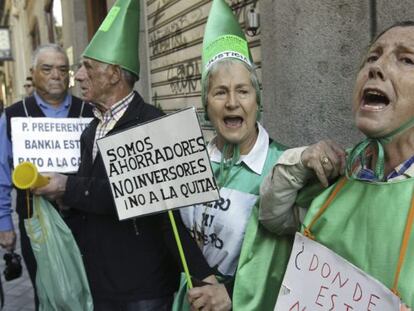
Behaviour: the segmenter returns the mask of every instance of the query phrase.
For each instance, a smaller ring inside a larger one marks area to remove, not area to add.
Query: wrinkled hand
[[[16,239],[16,234],[14,230],[9,230],[11,231],[1,231],[0,234],[0,246],[8,251],[12,251],[15,249]]]
[[[344,173],[346,160],[346,153],[344,149],[338,144],[330,140],[323,140],[310,146],[303,152],[301,156],[301,160],[305,167],[314,171],[317,177],[323,186],[326,187],[329,185],[328,179],[334,178]]]
[[[411,311],[411,307],[410,309],[406,304],[402,303],[400,306],[400,311]]]
[[[62,197],[64,193],[66,188],[67,176],[62,174],[54,173],[42,173],[45,177],[49,177],[49,182],[46,186],[39,188],[31,189],[31,190],[33,194],[46,197],[49,200],[54,201]]]
[[[231,300],[224,285],[222,284],[213,284],[211,285],[207,285],[200,287],[196,287],[189,290],[188,295],[188,299],[191,305],[191,310],[194,311],[202,310],[203,311],[226,311],[231,310]]]

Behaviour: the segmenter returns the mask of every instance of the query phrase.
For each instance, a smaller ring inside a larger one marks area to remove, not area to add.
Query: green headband
[[[216,62],[226,58],[233,58],[238,59],[244,62],[250,66],[252,66],[249,56],[250,55],[247,42],[239,37],[234,35],[225,35],[218,38],[203,50],[203,54],[205,62],[203,66],[203,72],[207,72],[210,67]]]

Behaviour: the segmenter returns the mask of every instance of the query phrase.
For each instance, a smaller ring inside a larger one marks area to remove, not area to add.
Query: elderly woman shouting
[[[344,153],[335,143],[324,141],[309,147],[286,151],[262,186],[261,222],[273,232],[284,233],[297,229],[302,222],[302,233],[327,247],[383,284],[413,309],[414,303],[414,233],[413,229],[414,215],[414,83],[414,22],[403,22],[392,26],[377,37],[370,47],[356,79],[353,100],[353,113],[358,129],[368,137],[349,152],[346,162],[346,176],[341,178],[320,194],[302,195],[297,201],[297,192],[315,172],[323,184],[327,185],[327,178],[336,176],[344,170]],[[295,200],[308,209],[304,212],[297,208]],[[303,202],[312,202],[309,206]],[[309,188],[304,193],[310,193]]]
[[[203,46],[202,100],[206,111],[206,118],[212,122],[217,134],[207,147],[215,177],[220,190],[220,200],[211,204],[194,206],[180,210],[184,223],[198,242],[205,257],[210,266],[214,268],[222,283],[193,288],[189,292],[189,300],[193,310],[228,310],[232,307],[236,310],[266,310],[266,308],[253,308],[246,306],[244,302],[239,302],[239,298],[249,296],[240,288],[244,287],[258,286],[251,293],[256,296],[255,304],[264,303],[265,288],[262,293],[256,294],[257,288],[263,286],[270,276],[265,269],[255,275],[252,280],[248,277],[260,264],[267,265],[271,258],[271,254],[260,263],[251,260],[254,251],[251,244],[257,239],[264,241],[271,235],[258,225],[256,204],[262,179],[276,161],[284,148],[279,144],[271,140],[265,129],[258,123],[261,99],[259,84],[245,36],[231,10],[224,0],[214,0],[206,27]],[[245,259],[239,260],[241,252],[246,254]],[[274,299],[268,304],[271,311],[273,307]],[[249,261],[249,264],[241,266],[241,262]],[[239,277],[239,271],[243,271],[244,277]]]

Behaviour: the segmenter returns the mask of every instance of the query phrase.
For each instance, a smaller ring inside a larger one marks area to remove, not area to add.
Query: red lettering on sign
[[[322,286],[321,285],[317,298],[316,296],[315,304],[320,305],[318,306],[322,306],[324,305],[320,303],[319,300],[320,297],[324,297],[326,296],[322,295],[322,291],[326,289],[328,289],[328,287]]]
[[[290,307],[289,311],[295,310],[300,311],[299,301],[298,301],[291,307]],[[306,307],[304,307],[303,306],[302,311],[305,311],[306,309]]]
[[[331,268],[328,263],[324,263],[322,266],[321,271],[321,276],[326,279],[327,278],[330,276],[331,272]]]
[[[354,293],[353,296],[353,300],[357,302],[358,301],[360,301],[363,295],[362,294],[362,289],[359,283],[357,282],[355,285]]]
[[[335,309],[335,304],[334,297],[338,297],[338,295],[334,294],[332,294],[331,297],[331,308],[328,310],[331,311]]]
[[[314,254],[311,261],[309,268],[309,271],[315,271],[317,269],[319,260],[318,261],[318,257]]]
[[[371,309],[371,306],[374,306],[375,308],[376,304],[372,301],[373,299],[374,298],[375,298],[379,300],[380,300],[380,297],[375,295],[376,294],[371,294],[369,300],[368,304],[367,311],[371,311],[374,309]]]
[[[336,279],[338,279],[339,287],[340,288],[344,287],[347,283],[349,279],[348,277],[344,282],[343,284],[341,281],[341,273],[339,272],[338,271],[334,278],[331,284],[334,284]]]

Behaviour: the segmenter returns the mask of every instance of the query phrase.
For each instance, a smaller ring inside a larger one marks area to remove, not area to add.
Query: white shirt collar
[[[255,144],[251,150],[247,155],[241,155],[239,160],[237,164],[243,162],[253,171],[257,174],[261,176],[263,169],[267,156],[269,145],[269,136],[266,130],[257,122],[259,132]],[[215,162],[220,163],[222,154],[220,150],[216,147],[216,137],[208,144],[207,148],[211,161]]]

